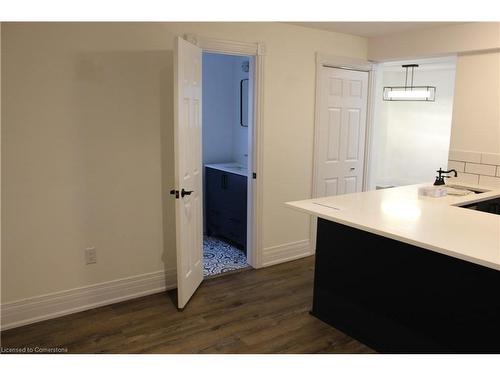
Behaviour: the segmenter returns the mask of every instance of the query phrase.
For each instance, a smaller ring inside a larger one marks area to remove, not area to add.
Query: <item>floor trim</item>
[[[159,271],[145,274],[101,283],[79,288],[42,295],[7,303],[1,305],[1,331],[86,310],[176,288],[176,269],[172,268],[164,271]],[[266,267],[312,255],[310,239],[263,248],[262,267]]]
[[[262,266],[265,267],[289,261],[312,255],[310,239],[306,239],[308,240],[303,240],[284,244],[276,246],[268,247],[263,249],[263,253]]]
[[[78,288],[47,294],[7,303],[1,305],[1,331],[5,330],[74,313],[135,298],[176,288],[176,269],[172,268],[164,271],[159,271],[115,280]]]

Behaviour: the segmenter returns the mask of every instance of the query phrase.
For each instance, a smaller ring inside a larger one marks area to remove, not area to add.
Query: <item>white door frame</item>
[[[200,36],[193,34],[186,34],[185,39],[201,48],[205,52],[224,54],[252,56],[254,59],[254,64],[250,68],[250,75],[253,76],[253,97],[252,146],[249,150],[249,158],[250,164],[248,180],[247,211],[247,263],[254,268],[258,268],[262,267],[262,230],[263,174],[263,134],[264,70],[265,44],[259,42],[253,43],[216,39]],[[256,179],[252,178],[255,173]]]
[[[316,79],[315,102],[314,141],[312,189],[311,198],[316,198],[319,154],[318,156],[319,144],[319,123],[321,107],[321,67],[327,67],[368,72],[368,88],[365,145],[363,173],[362,191],[366,191],[369,179],[369,166],[371,159],[371,149],[374,106],[375,88],[375,74],[376,64],[366,60],[350,58],[316,52]],[[316,219],[312,217],[310,229],[311,247],[314,254],[316,245]]]

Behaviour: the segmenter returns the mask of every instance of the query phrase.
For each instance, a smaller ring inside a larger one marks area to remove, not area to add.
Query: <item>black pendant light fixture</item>
[[[407,64],[402,66],[405,70],[405,86],[388,86],[383,88],[383,101],[427,101],[431,102],[435,101],[436,86],[414,86],[414,69],[420,65],[417,64]],[[408,73],[411,68],[411,82],[408,86]]]

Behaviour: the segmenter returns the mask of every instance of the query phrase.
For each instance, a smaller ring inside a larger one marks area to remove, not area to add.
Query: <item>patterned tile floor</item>
[[[219,238],[215,237],[204,236],[204,241],[203,245],[204,249],[204,277],[210,276],[243,268],[248,267],[247,260],[244,252]]]

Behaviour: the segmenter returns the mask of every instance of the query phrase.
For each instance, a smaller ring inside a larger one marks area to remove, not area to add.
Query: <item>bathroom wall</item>
[[[233,127],[233,147],[232,154],[233,160],[241,164],[247,165],[248,161],[248,147],[249,127],[244,127],[240,125],[240,80],[249,78],[249,72],[243,71],[242,64],[246,61],[250,62],[250,58],[246,56],[242,56],[234,58],[233,70],[235,86],[235,92],[234,96],[236,99],[236,118],[235,124]],[[253,94],[249,93],[247,105],[251,105],[249,98]]]
[[[432,182],[439,167],[446,168],[448,160],[451,127],[455,73],[455,59],[450,57],[445,59],[415,60],[411,61],[420,65],[415,71],[415,85],[429,85],[436,86],[436,97],[435,102],[399,101],[391,102],[382,100],[383,86],[403,86],[405,79],[405,74],[401,65],[408,62],[397,62],[382,64],[378,66],[374,127],[373,135],[371,168],[369,189],[373,189],[377,186],[396,186],[427,182]]]
[[[243,72],[241,66],[244,60],[248,61],[249,57],[224,55],[220,54],[204,53],[203,58],[203,158],[204,164],[235,161],[247,165],[248,143],[248,128],[240,126],[240,80],[248,77],[248,73]]]
[[[203,113],[202,117],[203,125],[203,164],[214,163],[227,162],[232,160],[233,126],[236,114],[236,99],[234,93],[234,57],[226,55],[206,53],[203,54],[203,82],[202,86],[203,92]]]

